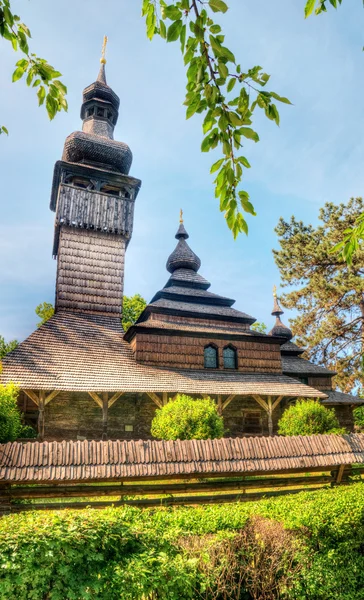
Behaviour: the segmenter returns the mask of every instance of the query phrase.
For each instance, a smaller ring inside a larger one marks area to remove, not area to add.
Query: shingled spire
[[[277,294],[277,290],[275,285],[273,288],[273,294],[274,302],[273,309],[271,314],[276,317],[276,321],[274,326],[268,335],[283,337],[290,341],[293,336],[292,332],[287,326],[283,324],[280,317],[285,313],[281,308],[278,301]]]
[[[54,247],[53,254],[58,260],[56,292],[56,309],[120,315],[122,307],[125,251],[133,231],[134,204],[141,182],[128,175],[132,162],[132,154],[128,145],[113,139],[114,129],[118,119],[119,98],[107,83],[105,71],[105,54],[107,38],[105,36],[103,45],[100,70],[96,81],[84,89],[81,109],[82,131],[77,131],[68,136],[65,143],[62,160],[56,163],[54,174],[51,202],[51,209],[56,211]]]

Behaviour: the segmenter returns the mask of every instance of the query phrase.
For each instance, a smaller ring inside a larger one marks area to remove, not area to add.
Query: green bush
[[[6,385],[0,385],[0,443],[5,443],[9,441],[13,441],[19,437],[22,428],[21,419],[21,414],[18,408],[17,401],[19,390],[14,384],[11,383]]]
[[[359,483],[346,487],[340,487],[252,502],[209,506],[147,509],[130,507],[79,510],[26,512],[2,517],[0,521],[0,600],[90,600],[94,598],[105,600],[220,600],[224,599],[315,600],[363,600],[364,578],[364,484]]]
[[[334,409],[328,409],[317,401],[313,400],[306,400],[302,399],[297,401],[295,405],[290,406],[283,414],[278,424],[278,434],[286,436],[326,434],[339,434],[346,433],[345,429],[340,427]]]
[[[152,422],[151,432],[153,436],[159,439],[168,440],[208,439],[221,438],[224,433],[223,418],[218,414],[215,402],[211,398],[203,399],[194,399],[185,395],[178,395],[177,398],[156,411],[156,415]]]
[[[37,432],[34,428],[29,425],[22,425],[21,428],[18,438],[28,439],[35,439],[37,436]]]
[[[364,406],[358,406],[353,410],[354,422],[357,427],[361,430],[364,430]]]

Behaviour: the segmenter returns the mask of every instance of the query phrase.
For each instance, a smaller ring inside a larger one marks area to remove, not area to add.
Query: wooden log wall
[[[121,236],[86,230],[79,230],[68,227],[61,228],[58,258],[56,293],[56,307],[60,308],[102,312],[106,314],[121,314],[124,273],[125,247],[125,239]]]
[[[60,441],[64,439],[101,439],[105,433],[103,422],[103,411],[88,393],[76,392],[60,392],[54,399],[45,406],[44,417],[44,439]],[[108,410],[108,419],[106,437],[110,439],[119,439],[123,440],[140,439],[147,440],[152,438],[150,431],[153,418],[158,407],[148,394],[136,394],[128,393],[122,395]],[[245,435],[269,435],[268,418],[267,414],[253,398],[242,396],[235,396],[222,411],[226,430],[225,437],[241,437]],[[278,422],[287,402],[283,400],[273,412],[273,432],[277,434]],[[175,394],[165,394],[167,401]],[[212,397],[218,405],[218,400],[217,396]],[[222,396],[222,403],[227,399]],[[195,397],[201,398],[199,394]],[[32,405],[32,415],[34,410]]]
[[[235,341],[212,339],[206,333],[206,337],[188,337],[181,335],[153,335],[149,333],[137,333],[132,342],[132,346],[137,362],[173,368],[204,369],[204,347],[212,343],[218,348],[219,358],[219,368],[224,370],[223,361],[223,348],[231,344],[237,350],[238,362],[238,371],[247,372],[282,373],[280,348],[279,344],[261,343],[249,339],[245,341]]]

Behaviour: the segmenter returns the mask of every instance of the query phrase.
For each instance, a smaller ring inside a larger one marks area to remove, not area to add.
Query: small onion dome
[[[274,286],[273,290],[274,304],[273,309],[271,314],[276,317],[276,321],[274,326],[269,333],[269,335],[282,337],[287,339],[287,341],[291,340],[293,337],[292,331],[288,327],[282,323],[280,316],[284,314],[284,313],[279,304],[276,291],[276,286]]]
[[[178,243],[175,249],[169,257],[166,264],[167,270],[171,273],[180,268],[186,269],[190,269],[195,272],[197,272],[201,266],[201,262],[199,258],[191,249],[185,240],[189,237],[182,221],[175,236],[178,241]]]
[[[67,162],[83,164],[128,175],[132,162],[132,152],[126,143],[114,141],[114,129],[118,119],[120,99],[106,82],[104,47],[100,70],[96,81],[84,89],[81,110],[81,118],[83,122],[82,131],[77,131],[68,136],[65,143],[62,159]]]

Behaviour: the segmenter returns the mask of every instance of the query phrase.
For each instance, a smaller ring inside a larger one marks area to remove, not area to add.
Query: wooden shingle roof
[[[130,346],[123,338],[123,332],[120,319],[116,317],[58,311],[51,319],[32,334],[3,360],[3,370],[0,376],[0,381],[4,383],[12,381],[20,385],[22,389],[50,390],[147,392],[160,392],[196,394],[230,394],[249,395],[254,394],[297,397],[301,396],[326,398],[326,394],[284,375],[253,373],[229,372],[209,370],[175,370],[143,365],[136,362]]]
[[[232,439],[179,441],[80,441],[13,443],[0,445],[0,482],[29,482],[34,481],[51,482],[161,477],[227,474],[259,473],[296,470],[306,468],[320,468],[364,462],[364,434],[345,435],[320,435],[316,436],[241,438]]]

